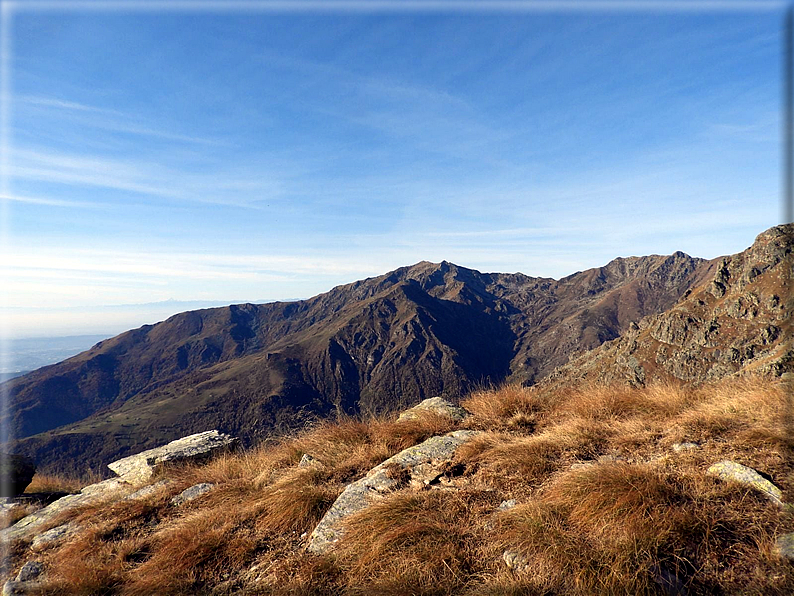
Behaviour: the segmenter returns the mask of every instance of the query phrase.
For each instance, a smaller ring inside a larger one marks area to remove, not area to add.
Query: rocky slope
[[[668,311],[644,318],[620,337],[586,353],[577,355],[551,375],[550,384],[566,384],[586,379],[609,382],[619,380],[640,384],[656,379],[671,378],[697,383],[714,380],[735,374],[751,372],[779,376],[793,369],[794,354],[792,350],[791,315],[794,298],[792,291],[792,248],[794,244],[794,225],[774,227],[759,235],[753,245],[744,252],[718,260],[711,277],[703,284],[687,291],[684,297]]]
[[[43,368],[9,382],[10,405],[3,416],[17,442],[13,447],[35,458],[44,472],[101,469],[103,464],[128,453],[131,448],[149,447],[205,428],[219,428],[251,442],[279,430],[301,424],[308,417],[338,413],[381,412],[402,408],[431,395],[459,396],[478,385],[509,380],[532,383],[566,361],[573,351],[592,348],[618,336],[645,315],[665,311],[686,291],[713,275],[715,263],[677,253],[667,256],[619,258],[604,266],[556,280],[516,274],[485,274],[448,263],[423,262],[376,277],[339,287],[306,301],[260,305],[246,304],[182,313],[156,325],[141,327],[97,344],[92,349],[59,364]]]

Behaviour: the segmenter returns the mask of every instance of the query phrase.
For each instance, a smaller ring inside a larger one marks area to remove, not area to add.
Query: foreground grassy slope
[[[449,420],[429,414],[415,421],[349,420],[322,424],[295,437],[169,474],[173,481],[142,501],[122,502],[72,513],[86,529],[71,541],[36,555],[49,571],[43,594],[117,594],[121,595],[238,594],[664,594],[661,583],[684,585],[689,594],[794,594],[794,565],[775,556],[773,545],[778,535],[794,531],[794,516],[750,489],[706,475],[709,465],[727,458],[752,467],[769,476],[784,492],[784,499],[794,503],[794,408],[782,381],[734,378],[696,388],[667,384],[638,388],[601,386],[548,390],[513,386],[471,394],[462,404],[473,414],[461,426],[484,432],[459,449],[443,483],[433,488],[398,490],[348,521],[346,535],[332,555],[316,556],[305,553],[306,537],[347,484],[399,450],[455,428]],[[198,482],[216,483],[214,491],[178,509],[168,505],[171,496]],[[297,465],[305,452],[323,465],[302,468]],[[521,563],[511,570],[502,558],[507,550]],[[676,452],[673,443],[694,442],[699,448]],[[11,545],[21,565],[25,545]],[[500,511],[500,502],[515,498],[516,506]]]

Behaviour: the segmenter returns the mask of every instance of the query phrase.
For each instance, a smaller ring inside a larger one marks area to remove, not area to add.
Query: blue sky
[[[7,26],[9,115],[3,275],[7,336],[112,332],[163,318],[154,314],[118,321],[84,314],[107,306],[175,300],[233,301],[308,297],[345,283],[424,260],[447,260],[471,268],[558,278],[623,256],[683,252],[708,258],[740,251],[780,218],[781,10],[625,11],[344,11],[302,12],[25,10],[22,3]]]

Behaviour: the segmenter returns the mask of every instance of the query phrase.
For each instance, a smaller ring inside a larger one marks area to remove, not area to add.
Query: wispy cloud
[[[228,141],[219,139],[178,133],[157,127],[139,114],[133,114],[114,109],[101,107],[54,97],[22,95],[10,97],[16,109],[33,108],[37,110],[37,114],[40,118],[43,111],[48,111],[50,116],[60,119],[69,118],[75,119],[84,127],[103,130],[116,133],[125,133],[147,137],[186,143],[215,146],[230,146]]]
[[[256,202],[264,200],[277,201],[282,193],[282,173],[276,174],[273,167],[266,163],[259,164],[260,171],[254,175],[241,166],[217,166],[205,172],[193,172],[135,158],[121,159],[95,155],[82,155],[48,150],[18,149],[12,155],[11,176],[20,180],[62,184],[80,187],[95,187],[137,193],[149,196],[184,201],[259,209]],[[255,162],[246,169],[253,169]]]
[[[110,206],[109,204],[90,201],[79,201],[64,199],[46,198],[23,196],[15,194],[0,194],[0,200],[27,204],[69,208],[91,208],[106,207]]]

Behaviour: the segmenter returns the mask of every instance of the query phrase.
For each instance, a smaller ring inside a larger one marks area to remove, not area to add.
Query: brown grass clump
[[[782,385],[764,380],[736,379],[694,388],[672,383],[636,388],[602,386],[557,390],[511,386],[472,394],[462,405],[474,414],[462,426],[485,431],[459,448],[444,481],[415,491],[407,481],[346,521],[344,536],[330,555],[316,556],[305,552],[309,534],[346,485],[401,450],[457,427],[453,422],[431,413],[400,423],[382,418],[321,423],[299,435],[241,453],[227,454],[205,465],[167,471],[169,484],[142,500],[99,505],[67,515],[84,529],[75,539],[37,554],[49,571],[44,594],[111,594],[121,596],[203,594],[353,595],[374,594],[550,595],[663,594],[684,587],[689,594],[794,594],[794,566],[774,555],[775,538],[794,530],[794,514],[776,507],[762,493],[706,475],[709,465],[727,458],[752,467],[767,475],[794,502],[794,452]],[[172,496],[199,482],[213,482],[214,490],[178,508],[169,504]],[[516,553],[522,564],[509,569],[502,558],[506,550]],[[697,449],[675,452],[673,443],[696,442]],[[514,508],[498,509],[507,498],[519,502]],[[405,480],[406,469],[393,469],[396,478]],[[313,459],[298,466],[305,453]]]
[[[478,526],[479,518],[496,506],[493,495],[477,491],[465,492],[426,491],[410,494],[393,494],[364,511],[351,517],[345,525],[346,531],[338,549],[337,559],[347,578],[346,594],[454,594],[471,582],[472,571],[481,569],[477,544],[483,539]]]
[[[461,406],[473,414],[473,418],[466,425],[474,428],[490,430],[523,430],[531,432],[539,418],[553,406],[554,400],[548,395],[544,395],[535,387],[526,387],[512,384],[497,390],[482,390],[474,392],[461,402]]]
[[[32,479],[30,484],[26,487],[24,493],[35,493],[58,492],[77,493],[83,487],[93,483],[100,482],[103,478],[96,474],[92,474],[84,475],[79,477],[55,474],[44,474],[40,472],[36,472]]]

